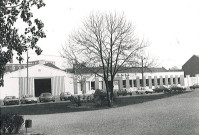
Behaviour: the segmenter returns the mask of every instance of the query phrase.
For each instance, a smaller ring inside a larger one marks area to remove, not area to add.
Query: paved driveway
[[[26,115],[25,119],[33,119],[33,127],[27,131],[35,131],[47,134],[48,135],[199,135],[199,90],[195,90],[195,91],[166,98],[142,103],[136,104],[115,108],[99,110],[79,112],[72,112],[55,114],[35,115]]]

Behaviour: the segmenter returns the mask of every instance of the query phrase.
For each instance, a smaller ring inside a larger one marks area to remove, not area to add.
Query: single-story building
[[[124,88],[134,88],[138,87],[143,86],[151,88],[154,88],[160,85],[173,85],[173,84],[185,86],[184,77],[184,72],[181,70],[167,70],[163,67],[159,68],[151,68],[145,69],[144,74],[144,79],[142,79],[142,72],[141,67],[134,67],[132,68],[125,68],[125,69],[118,72],[115,77],[114,82],[114,89],[116,90]],[[93,89],[105,89],[105,84],[102,78],[96,75],[93,75],[89,69],[84,68],[80,68],[81,71],[76,71],[73,69],[68,69],[67,73],[68,72],[74,74],[74,93],[77,94],[85,93]],[[102,74],[102,70],[99,70],[99,73]],[[81,76],[80,74],[76,73],[81,73]]]
[[[37,97],[44,92],[50,92],[55,96],[59,96],[61,92],[66,92],[64,91],[70,92],[73,94],[81,94],[86,93],[91,90],[101,89],[105,89],[105,84],[102,78],[98,76],[93,74],[88,70],[84,69],[79,69],[82,71],[77,71],[82,74],[80,75],[72,69],[67,70],[67,72],[60,69],[51,63],[44,64],[39,64],[28,67],[28,75],[27,72],[27,68],[20,69],[16,71],[11,72],[7,72],[4,76],[4,87],[0,87],[0,99],[2,99],[6,96],[13,96],[20,97],[27,94]],[[141,71],[142,71],[140,67],[132,67],[130,68],[126,68],[118,72],[115,77],[114,82],[114,89],[117,90],[124,88],[138,88],[143,85],[147,87],[152,88],[156,87],[160,85],[171,85],[176,84],[184,86],[185,85],[184,78],[184,72],[181,70],[167,70],[163,67],[159,68],[153,68],[145,69],[143,74],[144,78],[142,80],[142,75]],[[102,74],[102,70],[99,70],[99,74]]]
[[[62,92],[67,91],[73,93],[73,77],[70,73],[66,73],[66,72],[49,63],[45,64],[39,64],[28,67],[28,75],[27,72],[27,68],[20,69],[12,72],[9,72],[5,73],[4,78],[4,86],[0,88],[0,99],[2,99],[6,96],[13,96],[20,97],[27,94],[37,97],[42,93],[45,92],[49,92],[56,96],[60,94]]]

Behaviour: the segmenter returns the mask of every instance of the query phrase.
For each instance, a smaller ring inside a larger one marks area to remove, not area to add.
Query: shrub
[[[14,133],[12,132],[17,133],[18,133],[20,129],[24,122],[24,120],[23,116],[16,114],[7,114],[0,116],[1,130],[2,133],[6,133],[6,131],[9,133]]]
[[[80,95],[76,96],[71,96],[71,102],[77,105],[77,106],[81,106],[82,104],[81,100],[80,97],[81,99]]]
[[[106,103],[107,101],[107,95],[106,91],[98,89],[97,89],[94,94],[94,102],[97,106],[100,105],[100,106]]]

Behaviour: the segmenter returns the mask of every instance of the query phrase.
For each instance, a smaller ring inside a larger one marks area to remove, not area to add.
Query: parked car
[[[177,91],[182,92],[187,89],[186,88],[186,87],[178,85],[173,85],[170,87],[172,91]]]
[[[199,84],[195,84],[191,86],[190,85],[190,89],[194,89],[199,88]]]
[[[118,89],[117,94],[118,96],[123,95],[124,96],[128,95],[132,95],[132,91],[130,89],[124,88],[119,90]]]
[[[153,90],[153,91],[158,93],[161,92],[170,92],[171,91],[170,87],[169,87],[165,85],[161,86],[159,86],[154,89]]]
[[[136,94],[144,94],[145,93],[146,94],[151,93],[151,95],[154,91],[151,89],[145,87],[141,87],[136,90]]]
[[[70,100],[72,95],[71,94],[70,92],[63,92],[60,94],[60,98],[61,102],[63,100],[67,101],[65,100]]]
[[[41,93],[41,95],[39,97],[39,101],[42,102],[50,102],[51,101],[55,102],[55,97],[50,93]]]
[[[33,95],[27,95],[23,96],[20,100],[21,104],[33,103],[37,103],[38,101],[38,99],[37,98],[32,96]]]
[[[6,96],[3,101],[4,105],[19,105],[19,101],[20,102],[18,98],[15,97],[17,96]]]

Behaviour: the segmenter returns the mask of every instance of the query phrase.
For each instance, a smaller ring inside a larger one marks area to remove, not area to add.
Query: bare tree
[[[85,64],[93,74],[95,74],[103,78],[107,92],[108,104],[110,107],[113,103],[113,83],[115,76],[117,72],[122,70],[124,67],[128,67],[136,64],[139,57],[140,52],[145,46],[146,48],[146,43],[143,39],[141,40],[137,37],[135,31],[135,27],[133,27],[131,23],[126,20],[123,14],[111,13],[101,13],[92,13],[83,23],[83,27],[71,34],[69,38],[69,42],[63,49],[62,56],[66,58],[70,64],[79,63],[85,63]],[[104,72],[101,74],[99,73],[99,69]]]

